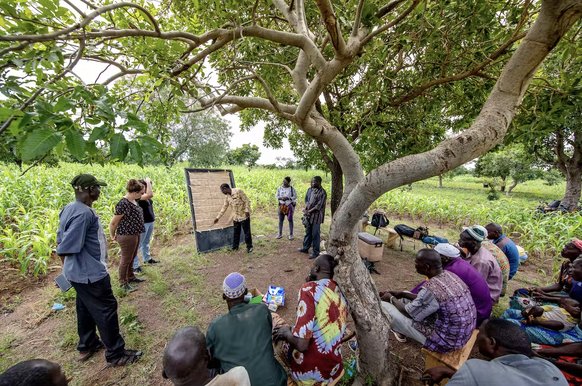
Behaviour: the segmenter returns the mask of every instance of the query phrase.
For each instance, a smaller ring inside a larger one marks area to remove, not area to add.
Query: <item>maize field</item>
[[[7,263],[19,269],[24,274],[46,274],[55,249],[59,211],[75,198],[70,184],[71,178],[80,173],[90,173],[109,184],[102,189],[101,197],[93,206],[101,218],[104,229],[109,225],[116,203],[124,195],[127,179],[151,177],[153,184],[156,219],[155,234],[168,241],[181,225],[189,225],[190,214],[182,164],[169,169],[159,166],[140,167],[136,165],[86,165],[62,162],[58,168],[36,167],[23,176],[16,166],[0,166],[0,263]],[[506,232],[518,237],[521,245],[531,254],[542,255],[554,255],[573,237],[582,237],[582,218],[579,214],[536,216],[537,200],[560,198],[563,193],[563,186],[547,187],[537,180],[515,189],[515,198],[505,198],[491,202],[486,200],[486,190],[479,186],[477,178],[459,177],[445,183],[445,189],[437,189],[435,179],[414,184],[412,190],[399,189],[386,193],[374,203],[373,208],[380,208],[392,213],[410,216],[415,220],[432,221],[457,227],[465,225],[498,222],[506,227]],[[237,187],[243,188],[251,200],[253,210],[275,211],[278,205],[275,199],[275,192],[285,176],[290,176],[299,198],[302,203],[312,177],[319,174],[323,179],[323,186],[331,195],[331,180],[323,171],[248,169],[244,167],[227,167],[233,170]]]

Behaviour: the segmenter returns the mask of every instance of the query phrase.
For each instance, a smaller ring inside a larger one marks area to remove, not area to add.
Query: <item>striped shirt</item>
[[[312,224],[316,223],[321,225],[324,221],[327,195],[326,190],[322,188],[311,188],[311,194],[309,200],[306,205],[306,210],[317,209],[309,215],[311,225]]]

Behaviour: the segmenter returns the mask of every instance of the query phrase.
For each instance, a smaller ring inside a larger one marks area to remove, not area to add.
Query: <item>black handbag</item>
[[[303,226],[306,228],[309,226],[310,226],[310,220],[309,216],[307,216],[303,215],[301,219],[302,221]]]

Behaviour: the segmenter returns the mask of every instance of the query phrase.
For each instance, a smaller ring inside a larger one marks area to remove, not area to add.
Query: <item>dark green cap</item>
[[[81,174],[73,178],[72,182],[71,180],[71,184],[75,190],[80,190],[84,188],[88,188],[92,186],[107,186],[107,183],[97,180],[93,175],[87,174]]]

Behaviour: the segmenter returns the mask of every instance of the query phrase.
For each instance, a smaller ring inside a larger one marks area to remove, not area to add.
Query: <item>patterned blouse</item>
[[[224,214],[228,208],[229,204],[231,206],[234,212],[234,216],[233,220],[236,222],[240,222],[246,220],[246,216],[245,213],[251,213],[251,205],[250,201],[242,189],[232,188],[230,195],[225,195],[224,203],[222,209],[216,219],[220,219]]]
[[[501,269],[503,277],[503,284],[500,296],[505,296],[511,267],[508,260],[506,256],[501,249],[490,240],[485,240],[480,244],[484,247],[490,252],[497,261]]]
[[[324,386],[334,381],[341,374],[343,367],[341,349],[341,340],[345,331],[348,313],[347,304],[338,286],[333,280],[327,279],[309,282],[303,285],[299,292],[297,312],[297,321],[292,331],[294,336],[304,339],[309,339],[309,345],[307,351],[303,353],[293,350],[290,362],[291,376],[298,386]]]
[[[137,235],[145,232],[144,219],[143,211],[139,205],[133,203],[124,197],[117,203],[115,210],[115,215],[123,215],[119,223],[116,231],[117,235]]]

